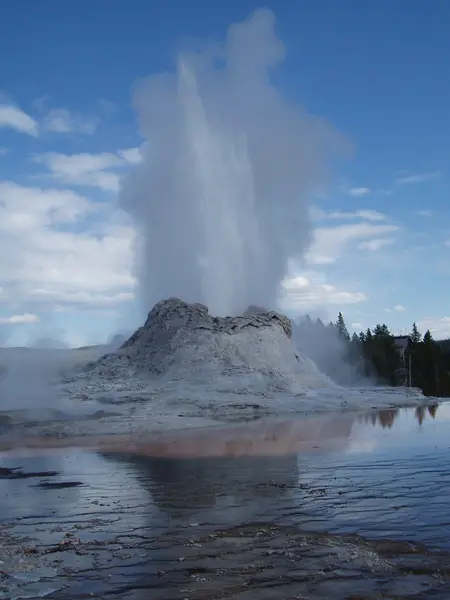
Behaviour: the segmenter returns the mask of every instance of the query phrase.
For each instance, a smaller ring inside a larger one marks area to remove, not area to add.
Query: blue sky
[[[230,23],[245,19],[259,4],[243,0],[218,3],[169,1],[165,3],[103,0],[71,2],[14,0],[3,2],[0,30],[0,342],[26,343],[36,336],[60,336],[72,344],[93,343],[137,324],[139,312],[134,299],[132,225],[117,212],[116,201],[121,176],[140,161],[141,138],[131,100],[135,81],[150,74],[173,69],[178,49],[199,39],[222,40]],[[385,321],[396,333],[408,328],[414,319],[438,337],[450,336],[450,312],[447,301],[450,288],[450,218],[448,160],[450,81],[448,74],[450,4],[413,0],[407,3],[340,1],[265,2],[274,11],[287,54],[273,81],[286,97],[325,119],[347,137],[349,149],[324,194],[310,200],[315,236],[305,262],[286,285],[288,293],[282,306],[292,315],[309,311],[328,319],[341,309],[350,328],[357,329]]]

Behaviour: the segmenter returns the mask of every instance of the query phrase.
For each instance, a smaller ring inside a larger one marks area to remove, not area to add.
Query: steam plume
[[[136,267],[142,301],[146,310],[162,298],[176,295],[189,302],[202,302],[208,305],[212,313],[220,315],[240,313],[250,304],[274,308],[276,303],[280,284],[286,273],[288,259],[302,256],[308,246],[310,230],[308,207],[311,194],[323,185],[327,175],[328,152],[335,149],[338,136],[326,124],[285,99],[272,83],[271,73],[284,59],[284,46],[275,33],[275,16],[268,10],[257,10],[246,21],[229,26],[224,45],[218,51],[179,55],[176,72],[150,76],[137,86],[133,97],[142,132],[148,142],[144,161],[125,184],[120,200],[122,208],[132,217],[138,232]]]

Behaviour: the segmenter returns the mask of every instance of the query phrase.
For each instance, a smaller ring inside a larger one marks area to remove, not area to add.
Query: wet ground
[[[56,449],[37,455],[1,455],[0,466],[0,598],[110,598],[166,600],[252,599],[339,599],[450,598],[450,403],[428,408],[393,410],[354,415],[341,443],[330,448],[311,446],[295,455],[222,457],[180,459]]]

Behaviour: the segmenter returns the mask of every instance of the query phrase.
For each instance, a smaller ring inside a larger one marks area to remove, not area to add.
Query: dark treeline
[[[342,385],[359,385],[368,381],[376,384],[398,386],[410,386],[420,388],[426,396],[450,397],[450,340],[434,341],[429,329],[422,335],[414,322],[409,335],[401,336],[394,336],[385,324],[378,324],[373,328],[357,334],[349,335],[342,313],[338,314],[337,322],[326,325],[318,318],[315,322],[308,316],[294,324],[294,339],[298,346],[316,363],[320,370]]]

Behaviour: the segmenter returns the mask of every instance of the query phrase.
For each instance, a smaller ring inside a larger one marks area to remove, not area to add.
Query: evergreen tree
[[[385,337],[383,338],[391,337],[391,334],[389,329],[386,324],[377,324],[373,330],[373,336],[376,337]]]
[[[352,383],[356,383],[362,379],[365,375],[365,367],[364,348],[359,336],[354,332],[348,346],[348,362],[352,369],[351,377],[352,379]]]
[[[445,379],[446,373],[442,358],[442,352],[440,347],[433,339],[430,331],[427,329],[422,342],[418,342],[413,345],[413,372],[415,384],[420,387],[425,395],[437,396],[441,394],[441,380]]]
[[[365,353],[366,360],[381,382],[391,385],[397,385],[398,381],[398,373],[401,366],[401,362],[400,355],[395,344],[394,338],[391,334],[386,324],[377,324],[372,332],[366,334]]]
[[[339,312],[338,317],[338,318],[335,325],[339,333],[340,337],[344,340],[348,342],[350,341],[350,336],[347,329],[343,316],[342,312]]]
[[[420,342],[422,337],[415,322],[414,321],[412,328],[412,330],[410,334],[411,341],[414,343],[418,343]]]
[[[431,333],[429,329],[425,332],[423,339],[423,343],[427,345],[430,345],[435,342],[434,341]]]

